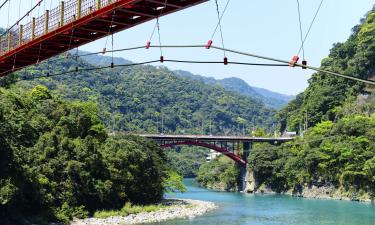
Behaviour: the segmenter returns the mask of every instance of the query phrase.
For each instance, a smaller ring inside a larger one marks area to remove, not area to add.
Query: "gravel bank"
[[[215,209],[217,207],[214,203],[196,200],[182,199],[168,199],[169,203],[171,206],[165,209],[162,209],[158,211],[146,213],[142,213],[131,215],[124,217],[110,217],[102,219],[96,218],[90,218],[79,220],[74,220],[70,225],[115,225],[134,224],[156,222],[179,218],[192,218],[203,214]]]

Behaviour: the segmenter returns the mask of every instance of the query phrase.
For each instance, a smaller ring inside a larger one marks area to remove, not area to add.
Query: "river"
[[[185,198],[215,202],[220,207],[212,212],[202,216],[191,219],[181,219],[158,223],[158,225],[238,225],[264,225],[289,224],[298,225],[302,224],[311,225],[329,225],[333,224],[348,225],[375,225],[375,204],[333,200],[321,200],[297,198],[279,195],[254,195],[239,193],[218,192],[201,188],[195,183],[193,179],[185,179],[184,182],[187,187],[188,192],[168,195],[168,197],[175,198]]]

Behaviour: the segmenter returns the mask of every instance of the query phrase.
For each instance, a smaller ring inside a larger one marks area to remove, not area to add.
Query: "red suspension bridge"
[[[187,8],[208,0],[171,0],[167,1],[163,0],[70,0],[66,1],[62,1],[58,7],[45,11],[44,15],[37,18],[32,18],[31,22],[23,25],[19,23],[0,36],[0,75],[4,76],[26,66],[34,64],[77,47],[109,35],[129,28],[170,13]]]
[[[158,18],[165,15],[208,1],[209,0],[70,0],[62,1],[58,7],[45,11],[42,16],[31,18],[30,22],[22,24],[23,19],[31,15],[35,8],[40,7],[40,3],[47,0],[39,0],[37,4],[13,25],[0,35],[0,78],[28,66],[33,65],[57,55],[104,37],[157,18],[157,25],[154,29],[159,28]],[[307,37],[322,4],[322,0],[316,12],[313,20],[305,37],[301,37],[302,45],[297,55],[290,60],[283,60],[226,48],[222,37],[222,47],[214,46],[211,39],[206,45],[164,45],[154,46],[149,42],[144,46],[130,48],[126,50],[133,50],[141,48],[199,48],[214,49],[239,55],[275,62],[280,64],[237,62],[231,61],[225,56],[222,64],[226,65],[269,66],[282,66],[299,67],[312,70],[331,75],[375,85],[375,81],[363,78],[356,74],[348,75],[307,65],[307,61],[303,60],[300,65],[298,55],[303,47]],[[146,64],[157,62],[192,63],[204,63],[208,64],[221,63],[217,61],[200,61],[192,60],[188,61],[165,59],[161,54],[160,59],[126,65],[114,65],[85,69],[92,70]],[[221,21],[230,0],[228,0],[221,15],[217,6],[218,22],[214,34],[218,28],[222,33]],[[77,67],[73,70],[58,74],[46,74],[52,76],[82,71]],[[8,2],[10,6],[10,0],[6,0],[0,7],[0,9]],[[103,48],[102,53],[110,52]],[[122,50],[112,50],[111,52],[123,51]]]

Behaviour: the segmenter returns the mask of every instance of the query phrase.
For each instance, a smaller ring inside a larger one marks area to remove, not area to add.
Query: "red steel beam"
[[[165,6],[170,7],[176,8],[178,9],[184,7],[181,5],[170,3],[172,1],[169,1],[165,2],[164,0],[160,1],[156,0],[146,0],[147,2],[161,4],[164,6],[165,3]]]
[[[164,7],[164,1],[150,0],[118,0],[113,3],[69,23],[35,39],[12,50],[0,56],[0,77],[8,74],[25,66],[31,65],[37,63],[37,59],[33,62],[27,63],[26,60],[20,63],[15,62],[15,65],[20,66],[13,71],[8,69],[13,67],[13,63],[9,64],[12,60],[11,59],[23,57],[27,57],[28,52],[32,49],[39,49],[40,44],[51,42],[52,46],[58,46],[59,45],[54,43],[63,43],[64,47],[70,40],[70,35],[73,30],[83,31],[79,33],[80,37],[74,37],[71,39],[80,39],[79,43],[72,41],[71,45],[67,48],[51,49],[52,48],[45,49],[43,48],[38,58],[41,59],[46,59],[54,56],[81,45],[91,42],[108,35],[109,34],[118,32],[148,21],[154,18],[160,10],[154,10],[156,5],[160,7]],[[162,11],[162,16],[208,1],[209,0],[200,0],[172,1]],[[114,15],[112,24],[117,25],[116,27],[112,28],[110,33],[98,32],[98,35],[91,35],[92,31],[85,31],[84,32],[85,27],[95,27],[97,23],[105,21],[109,25],[112,21],[112,16]],[[132,24],[128,22],[133,15],[139,15],[140,17],[132,20]],[[150,13],[154,11],[156,14]]]
[[[223,154],[237,162],[241,164],[245,165],[248,163],[239,156],[233,153],[226,148],[217,146],[217,145],[212,144],[203,142],[195,141],[178,141],[176,142],[175,142],[164,144],[161,145],[162,148],[167,148],[179,145],[191,145],[198,146],[214,150]]]

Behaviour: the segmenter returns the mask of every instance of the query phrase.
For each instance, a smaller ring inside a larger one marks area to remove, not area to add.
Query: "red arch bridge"
[[[166,148],[183,145],[204,147],[215,151],[223,154],[235,161],[239,167],[240,171],[238,182],[239,191],[243,191],[245,187],[246,179],[247,163],[247,159],[251,151],[253,143],[268,143],[276,145],[286,142],[292,141],[295,139],[291,137],[260,137],[238,136],[224,136],[202,135],[180,135],[158,134],[141,134],[139,136],[154,140],[155,141],[160,144],[161,147]]]
[[[138,135],[153,140],[160,144],[161,147],[166,148],[182,145],[197,146],[205,148],[210,149],[223,154],[232,159],[236,162],[241,165],[247,165],[247,158],[249,155],[252,147],[252,143],[268,143],[276,145],[286,142],[294,140],[294,138],[286,137],[261,137],[239,136],[230,136],[196,135],[181,135],[159,134],[142,134]]]

